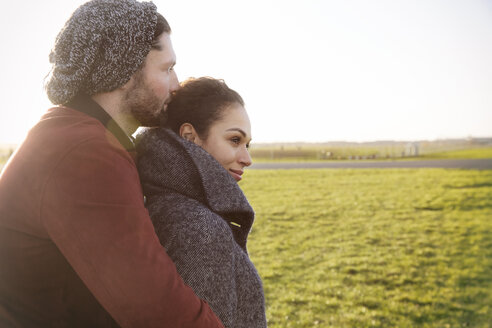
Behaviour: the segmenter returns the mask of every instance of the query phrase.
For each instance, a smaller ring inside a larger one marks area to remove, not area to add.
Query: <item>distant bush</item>
[[[310,146],[288,147],[281,147],[251,148],[250,153],[254,161],[255,160],[309,160],[360,160],[371,159],[392,158],[405,156],[405,152],[399,148],[395,149],[386,147],[377,148],[373,147],[314,147]]]

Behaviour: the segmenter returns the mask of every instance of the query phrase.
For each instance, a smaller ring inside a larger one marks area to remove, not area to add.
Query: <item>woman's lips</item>
[[[236,181],[240,181],[242,178],[243,170],[241,170],[229,169],[229,170],[231,174],[235,179]]]

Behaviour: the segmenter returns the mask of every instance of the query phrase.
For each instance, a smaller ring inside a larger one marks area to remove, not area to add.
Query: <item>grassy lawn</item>
[[[492,327],[492,171],[428,169],[357,169],[321,170],[252,170],[247,172],[241,186],[258,214],[247,246],[264,282],[269,328],[301,327]]]

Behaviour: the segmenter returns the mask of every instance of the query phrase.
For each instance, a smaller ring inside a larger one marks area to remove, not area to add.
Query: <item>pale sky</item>
[[[372,0],[300,0],[296,1],[274,0],[156,0],[155,4],[173,28],[172,38],[177,56],[176,70],[180,79],[205,75],[223,79],[243,96],[252,123],[253,142],[336,141],[412,140],[492,136],[492,1],[478,0]],[[0,61],[2,111],[0,115],[0,143],[20,143],[29,129],[50,106],[43,88],[43,80],[50,68],[48,56],[57,34],[72,13],[84,0],[25,0],[4,2],[0,14],[0,38],[2,46]]]

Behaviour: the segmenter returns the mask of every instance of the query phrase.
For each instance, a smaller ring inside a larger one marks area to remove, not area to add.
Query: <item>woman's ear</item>
[[[193,126],[189,123],[183,123],[180,128],[179,131],[179,135],[185,139],[192,142],[196,143],[200,140],[197,133]]]

